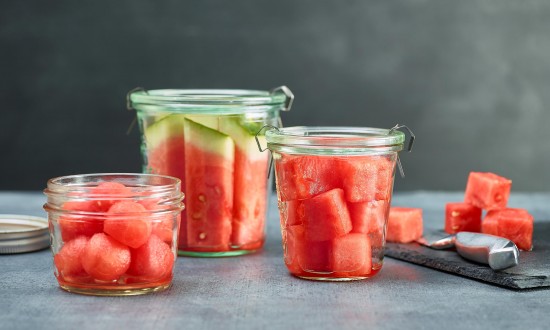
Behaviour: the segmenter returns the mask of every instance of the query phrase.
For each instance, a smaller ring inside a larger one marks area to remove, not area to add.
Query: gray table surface
[[[95,297],[67,293],[59,288],[53,275],[52,256],[49,250],[17,255],[0,255],[0,329],[6,329],[231,329],[325,329],[329,328],[432,329],[548,329],[550,325],[550,289],[514,291],[392,259],[386,258],[382,271],[370,280],[341,283],[327,283],[302,280],[288,275],[283,260],[276,204],[273,198],[268,221],[268,239],[264,250],[257,254],[240,257],[208,259],[178,257],[172,289],[165,292],[136,297]],[[462,200],[462,193],[417,191],[395,194],[393,205],[423,207],[425,221],[443,221],[445,202]],[[46,216],[41,207],[45,199],[40,192],[0,192],[0,213],[24,214]],[[550,221],[550,193],[512,193],[509,205],[513,207],[526,207],[534,216],[536,221]]]

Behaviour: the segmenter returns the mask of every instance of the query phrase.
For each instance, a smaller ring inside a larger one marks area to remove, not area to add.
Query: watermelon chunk
[[[306,200],[302,201],[304,208],[304,220],[305,236],[308,241],[327,241],[346,234],[351,231],[352,225],[350,217],[344,197],[344,193],[342,189],[337,188],[321,194]]]
[[[409,243],[422,237],[423,228],[422,209],[418,208],[392,207],[390,209],[386,237],[386,241],[401,243]]]
[[[82,265],[81,256],[87,243],[88,243],[89,237],[83,236],[79,236],[65,243],[61,249],[54,257],[54,264],[60,276],[64,278],[72,276],[82,276],[87,275]]]
[[[477,207],[488,210],[505,208],[508,201],[511,189],[512,181],[506,178],[490,172],[471,172],[469,175],[466,187],[465,196],[465,203],[471,204]]]
[[[353,227],[352,232],[357,233],[383,233],[386,220],[388,203],[385,201],[374,201],[370,202],[347,203]]]
[[[389,200],[393,186],[393,176],[395,164],[395,156],[366,156],[352,156],[339,159],[338,169],[339,173],[342,178],[342,186],[344,190],[347,201],[352,202],[364,202],[380,200]]]
[[[256,242],[261,244],[264,238],[264,225],[267,207],[267,187],[268,153],[262,153],[258,149],[255,137],[256,132],[252,133],[240,124],[238,118],[221,118],[219,122],[219,131],[231,137],[235,144],[234,171],[233,204],[233,214],[231,240],[232,246],[237,247]],[[259,140],[264,137],[258,136]]]
[[[84,270],[95,279],[105,281],[114,281],[127,271],[130,265],[131,257],[130,250],[127,246],[108,236],[102,233],[97,233],[88,242],[82,253],[81,260]]]
[[[481,218],[482,210],[475,206],[464,203],[447,203],[445,210],[445,231],[450,234],[455,234],[462,231],[473,232],[481,232]]]
[[[519,208],[504,208],[506,209],[492,210],[488,212],[483,221],[481,231],[486,234],[489,234],[506,238],[514,242],[519,249],[528,251],[532,250],[533,221],[533,217],[529,214],[527,210]]]
[[[305,214],[305,210],[302,201],[298,200],[291,200],[291,201],[280,203],[285,208],[281,210],[281,219],[285,219],[285,223],[283,223],[283,227],[287,227],[295,225],[302,225],[304,220]]]
[[[228,250],[230,245],[233,204],[234,142],[229,136],[185,118],[184,122],[185,146],[185,154],[188,160],[185,164],[186,187],[187,231],[187,248],[197,248],[203,251],[213,251],[217,252]]]
[[[350,234],[336,238],[332,242],[330,257],[330,270],[336,272],[340,272],[351,273],[347,275],[360,276],[370,274],[372,266],[371,245],[367,235],[359,233],[350,233]]]
[[[292,262],[287,263],[289,270],[294,274],[299,273],[304,271],[309,272],[327,272],[330,270],[329,257],[329,253],[331,246],[331,241],[308,241],[306,238],[304,226],[296,225],[288,227],[289,242],[287,246],[289,258],[287,260]]]
[[[108,234],[120,242],[132,248],[137,248],[142,245],[148,240],[152,230],[152,224],[149,218],[150,213],[146,210],[144,206],[136,202],[130,201],[123,201],[114,204],[108,211],[108,215],[104,222],[104,232]]]
[[[156,235],[151,235],[148,241],[137,249],[131,249],[131,263],[127,272],[132,275],[139,276],[143,279],[148,281],[159,279],[167,276],[171,276],[175,257],[169,245]]]
[[[275,165],[278,193],[279,199],[284,202],[285,201],[303,199],[307,199],[335,188],[340,188],[341,184],[335,157],[329,156],[298,156],[287,155],[276,160]]]

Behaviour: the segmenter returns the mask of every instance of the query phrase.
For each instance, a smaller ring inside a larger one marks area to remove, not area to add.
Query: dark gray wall
[[[258,1],[10,1],[0,1],[0,158],[0,189],[42,189],[48,178],[60,175],[91,172],[140,171],[139,136],[137,130],[125,135],[134,114],[125,110],[125,93],[134,87],[159,88],[239,88],[266,89],[283,84],[289,85],[297,97],[292,112],[283,114],[285,125],[344,125],[388,127],[404,122],[415,131],[418,139],[414,153],[401,155],[407,175],[405,180],[397,179],[396,189],[464,189],[468,171],[493,171],[514,180],[514,190],[548,190],[550,156],[550,2],[544,0],[532,1],[412,0],[394,1],[263,0]]]

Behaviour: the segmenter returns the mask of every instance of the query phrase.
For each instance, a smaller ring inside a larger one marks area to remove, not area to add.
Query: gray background
[[[364,1],[292,0],[266,1],[23,1],[7,0],[0,2],[0,158],[0,189],[22,190],[43,189],[48,178],[60,175],[93,172],[140,172],[139,135],[137,129],[125,135],[134,114],[125,110],[125,93],[134,87],[159,88],[238,88],[265,89],[284,84],[289,86],[297,96],[294,108],[282,116],[286,125],[343,125],[389,127],[403,122],[414,130],[418,139],[414,153],[401,155],[408,177],[396,180],[396,190],[430,189],[463,190],[469,171],[492,171],[512,179],[514,191],[549,191],[550,136],[550,1],[458,1],[450,0]]]

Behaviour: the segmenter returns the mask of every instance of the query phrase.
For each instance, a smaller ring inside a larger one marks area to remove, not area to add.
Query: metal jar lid
[[[39,250],[46,248],[50,245],[50,239],[47,219],[39,217],[24,215],[0,214],[0,254],[9,254],[29,252]]]

